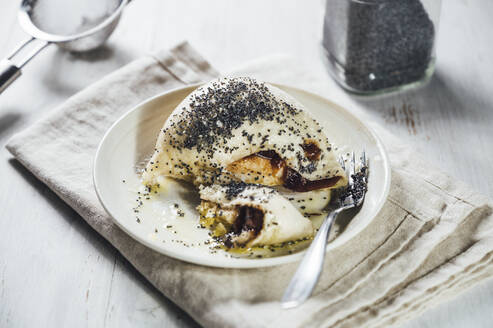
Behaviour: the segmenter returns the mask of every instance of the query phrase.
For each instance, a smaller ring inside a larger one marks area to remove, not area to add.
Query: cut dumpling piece
[[[330,189],[346,185],[348,180],[335,157],[331,145],[318,122],[304,109],[303,105],[283,91],[267,83],[262,83],[250,78],[220,78],[196,89],[179,104],[165,123],[158,137],[156,149],[145,170],[143,178],[145,184],[154,185],[160,183],[160,177],[167,176],[190,181],[197,185],[225,184],[234,181],[272,186],[282,186],[295,192],[304,192],[322,189]]]
[[[280,194],[291,202],[299,212],[306,216],[319,215],[325,211],[331,199],[331,189],[321,189],[307,192],[292,192],[288,190],[281,190]]]
[[[279,244],[288,241],[294,241],[313,236],[312,222],[301,215],[290,202],[273,189],[257,185],[248,185],[244,183],[232,183],[226,185],[213,185],[208,187],[200,186],[200,197],[202,201],[198,208],[201,224],[211,230],[214,236],[223,241],[226,247],[248,247]]]

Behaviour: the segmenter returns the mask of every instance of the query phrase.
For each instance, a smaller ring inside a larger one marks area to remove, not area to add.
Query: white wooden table
[[[108,243],[96,233],[72,210],[9,155],[3,146],[10,136],[26,127],[79,90],[143,53],[169,47],[185,38],[218,68],[224,71],[247,60],[273,53],[290,53],[312,70],[324,71],[319,52],[323,13],[323,1],[252,0],[246,1],[208,0],[136,0],[128,8],[118,28],[106,47],[90,54],[73,55],[51,47],[27,66],[22,77],[0,97],[0,244],[0,327],[83,327],[88,326],[103,327],[193,327],[198,326],[190,317],[161,295]],[[435,164],[489,196],[493,196],[493,19],[493,2],[488,0],[444,2],[438,42],[438,63],[436,75],[426,89],[381,100],[356,100],[345,94],[328,78],[327,82],[335,97],[346,103],[362,106],[374,117],[415,147]],[[493,281],[489,281],[407,323],[404,327],[490,327],[493,320]],[[20,1],[0,0],[0,56],[4,56],[25,36],[16,22],[16,11]]]

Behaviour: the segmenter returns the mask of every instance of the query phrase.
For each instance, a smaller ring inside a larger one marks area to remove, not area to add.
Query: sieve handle
[[[34,40],[34,37],[29,39],[21,44],[5,59],[0,62],[0,94],[13,82],[21,75],[21,68],[26,64],[36,55],[47,46],[51,43],[50,42],[41,40],[26,57],[21,60],[19,64],[15,64],[12,60],[15,55],[20,52],[23,48]]]
[[[21,71],[19,67],[16,66],[13,62],[8,59],[5,59],[0,62],[0,93],[2,93],[15,79],[21,75]]]

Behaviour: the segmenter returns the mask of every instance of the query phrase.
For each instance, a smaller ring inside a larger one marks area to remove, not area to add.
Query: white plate
[[[133,209],[136,205],[137,191],[141,186],[137,167],[141,167],[153,150],[158,133],[166,119],[177,105],[199,85],[195,85],[169,91],[154,97],[138,105],[113,124],[101,141],[96,155],[94,167],[94,182],[96,191],[103,206],[119,227],[141,243],[163,254],[185,261],[208,266],[234,268],[248,268],[270,266],[299,260],[303,255],[303,251],[291,254],[268,258],[236,258],[221,250],[212,254],[208,247],[202,243],[198,246],[196,241],[207,238],[207,229],[197,229],[198,215],[195,210],[198,200],[196,192],[190,187],[172,180],[161,194],[154,195],[151,204],[147,203],[135,213]],[[335,145],[343,149],[359,151],[365,149],[370,159],[370,173],[368,190],[364,205],[338,237],[328,244],[327,250],[335,248],[349,241],[366,227],[380,211],[387,197],[390,185],[390,167],[388,158],[381,142],[375,134],[358,119],[346,110],[324,98],[302,90],[280,85],[275,85],[297,98],[309,110],[322,125],[330,141]],[[178,215],[174,203],[179,204],[179,209],[185,213],[184,218]]]

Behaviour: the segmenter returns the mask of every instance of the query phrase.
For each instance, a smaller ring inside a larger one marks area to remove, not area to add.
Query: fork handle
[[[340,210],[337,210],[330,213],[323,222],[319,229],[319,230],[303,258],[297,270],[289,284],[281,300],[283,308],[293,308],[303,303],[311,294],[314,288],[317,283],[323,267],[327,241],[331,227]]]

